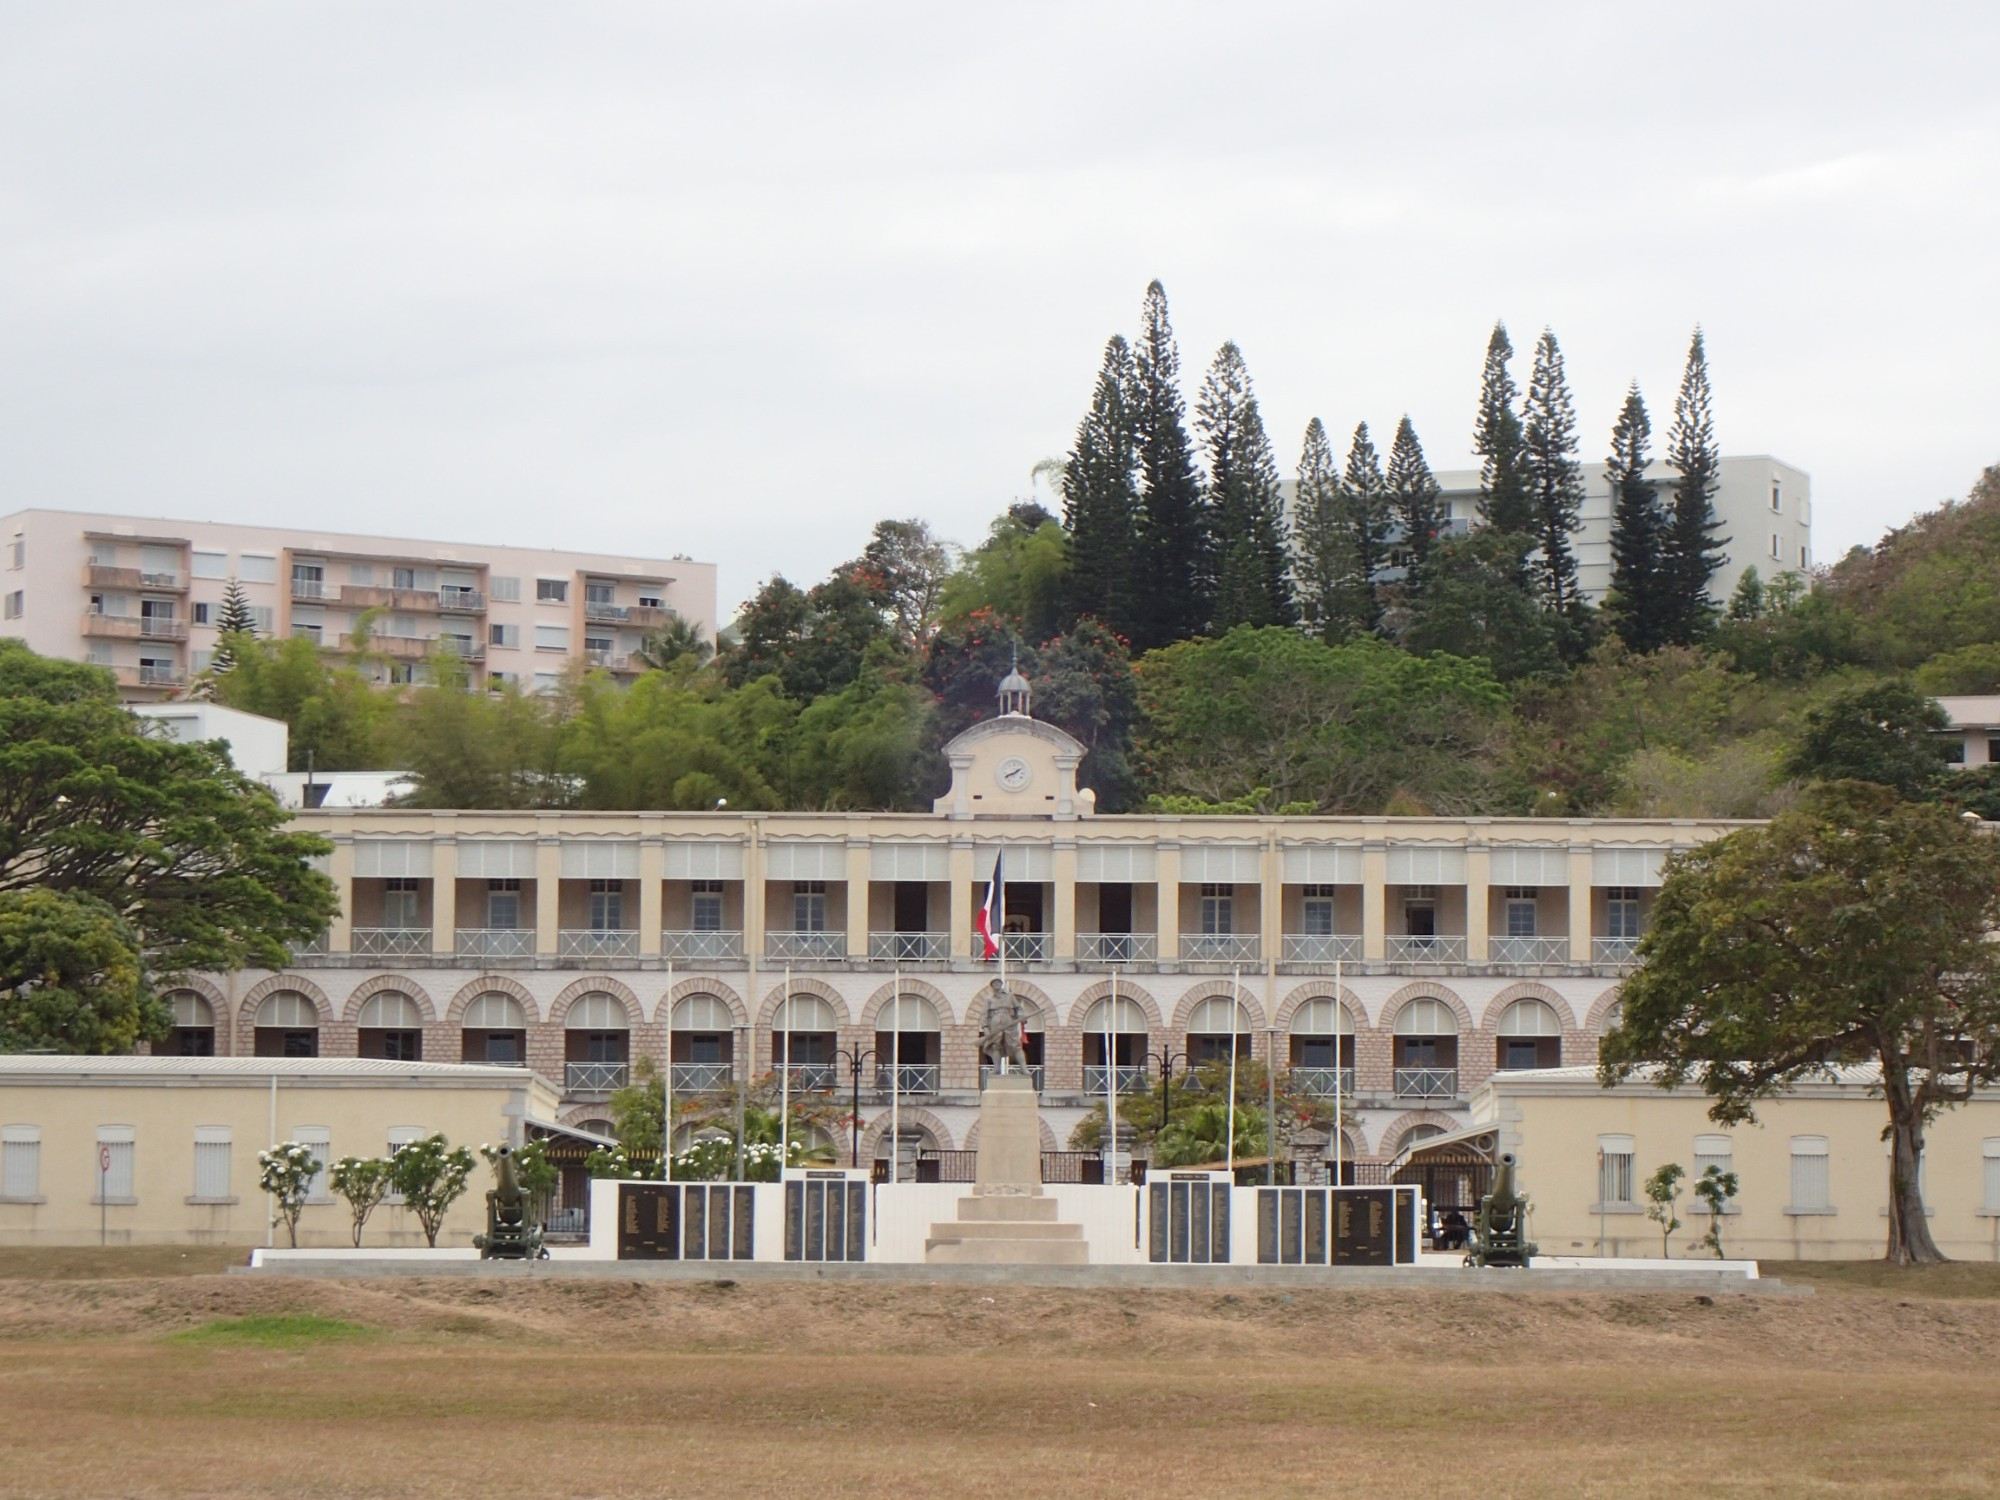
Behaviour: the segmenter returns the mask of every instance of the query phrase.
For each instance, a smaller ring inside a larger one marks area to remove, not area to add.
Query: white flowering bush
[[[434,1248],[442,1222],[451,1204],[465,1192],[477,1159],[467,1147],[451,1147],[442,1134],[434,1134],[398,1147],[389,1164],[391,1185],[417,1217],[429,1247]]]
[[[329,1184],[333,1192],[347,1203],[350,1211],[352,1243],[358,1248],[361,1244],[365,1222],[391,1190],[391,1162],[386,1158],[348,1156],[335,1161],[330,1171]]]
[[[286,1225],[290,1246],[297,1247],[297,1226],[313,1180],[323,1165],[306,1145],[289,1141],[259,1153],[260,1187],[273,1198],[275,1215]]]

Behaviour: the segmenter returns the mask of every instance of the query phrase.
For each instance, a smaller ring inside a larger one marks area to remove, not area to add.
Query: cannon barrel
[[[1512,1204],[1518,1200],[1515,1172],[1518,1158],[1511,1152],[1504,1152],[1499,1155],[1490,1195],[1495,1206]]]
[[[503,1145],[498,1150],[495,1164],[497,1200],[500,1205],[511,1208],[519,1205],[524,1197],[516,1164],[511,1149]]]

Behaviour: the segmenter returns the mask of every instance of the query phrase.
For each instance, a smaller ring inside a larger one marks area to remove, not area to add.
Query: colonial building
[[[1012,679],[997,715],[948,746],[953,784],[929,814],[309,811],[299,825],[328,836],[342,916],[285,970],[203,979],[175,997],[178,1028],[161,1052],[526,1064],[560,1089],[562,1123],[591,1126],[643,1056],[670,1063],[673,1089],[685,1096],[790,1066],[793,1087],[861,1097],[861,1161],[887,1153],[892,1110],[910,1150],[963,1148],[976,1120],[982,992],[1001,968],[1030,1011],[1027,1046],[1054,1148],[1104,1093],[1175,1087],[1191,1065],[1231,1055],[1276,1059],[1304,1089],[1350,1101],[1355,1125],[1337,1147],[1344,1158],[1385,1160],[1422,1135],[1465,1124],[1467,1098],[1495,1071],[1591,1062],[1669,855],[1735,827],[1717,821],[1099,816],[1076,775],[1085,747],[1029,713],[1025,683]],[[998,864],[1002,876],[1000,954],[989,962],[974,924]]]

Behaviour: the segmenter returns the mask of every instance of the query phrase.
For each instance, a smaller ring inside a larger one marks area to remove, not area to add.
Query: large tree
[[[1808,711],[1799,736],[1783,766],[1787,775],[1808,780],[1856,780],[1886,786],[1907,799],[1923,796],[1946,763],[1944,732],[1951,722],[1943,707],[1906,683],[1892,680],[1864,685],[1835,696]]]
[[[256,632],[250,604],[240,581],[232,575],[227,581],[216,621],[219,637],[208,668],[211,679],[226,674],[236,666],[241,643],[254,639]]]
[[[1315,416],[1307,425],[1297,469],[1293,510],[1297,599],[1303,622],[1311,632],[1332,643],[1344,638],[1349,629],[1343,606],[1353,566],[1353,544],[1340,498],[1340,473],[1323,423]]]
[[[1667,518],[1658,493],[1647,474],[1652,426],[1636,380],[1629,388],[1614,431],[1606,467],[1612,506],[1610,545],[1613,569],[1606,613],[1620,639],[1634,652],[1649,653],[1670,642],[1672,585],[1668,574]]]
[[[1205,379],[1196,405],[1196,427],[1204,445],[1208,476],[1207,505],[1217,580],[1212,628],[1219,633],[1239,624],[1289,623],[1297,617],[1290,576],[1279,473],[1245,362],[1237,345],[1229,341],[1218,352]]]
[[[1393,520],[1385,477],[1365,421],[1357,425],[1339,484],[1340,509],[1351,546],[1351,571],[1342,612],[1345,634],[1372,634],[1380,632],[1383,617],[1378,575],[1389,565]]]
[[[1061,477],[1069,555],[1069,607],[1075,615],[1095,618],[1129,638],[1136,626],[1134,576],[1138,503],[1134,414],[1129,404],[1136,392],[1136,367],[1125,339],[1114,335],[1107,345],[1089,410],[1080,425]]]
[[[945,625],[961,621],[983,609],[1013,621],[1027,639],[1045,639],[1061,630],[1065,618],[1092,617],[1113,624],[1095,609],[1084,609],[1072,593],[1072,541],[1060,522],[1035,501],[1017,501],[991,523],[986,541],[962,554],[958,567],[946,582],[940,615]],[[1122,575],[1119,590],[1098,599],[1116,611],[1122,609]],[[1129,563],[1129,547],[1121,553]]]
[[[874,596],[895,636],[906,646],[921,647],[936,627],[945,583],[953,567],[952,548],[935,538],[927,521],[915,519],[878,521],[862,556],[840,571]]]
[[[1130,409],[1139,483],[1133,579],[1135,594],[1133,642],[1141,650],[1202,634],[1211,615],[1214,580],[1208,524],[1179,386],[1179,357],[1162,284],[1156,280],[1148,286],[1143,306],[1141,331],[1134,350],[1133,386],[1127,404]]]
[[[1764,827],[1736,832],[1679,857],[1671,864],[1640,951],[1640,966],[1621,988],[1622,1018],[1602,1043],[1600,1076],[1607,1085],[1641,1073],[1666,1088],[1694,1082],[1713,1100],[1709,1114],[1720,1123],[1754,1122],[1757,1102],[1848,1065],[1885,1097],[1891,1150],[1887,1258],[1894,1263],[1939,1262],[1921,1196],[1920,1165],[1926,1127],[1943,1111],[2000,1079],[2000,946],[1989,939],[2000,926],[2000,842],[1933,806],[1902,802],[1888,789],[1860,783],[1826,784]]]
[[[1516,408],[1518,390],[1507,365],[1514,351],[1503,323],[1496,321],[1486,350],[1478,412],[1474,432],[1474,450],[1482,457],[1479,517],[1483,524],[1498,531],[1533,535],[1535,514],[1523,444],[1522,420]]]
[[[1430,553],[1449,520],[1448,508],[1409,417],[1405,414],[1397,426],[1384,479],[1391,512],[1403,535],[1402,547],[1406,561],[1405,595],[1411,600],[1420,596],[1426,586]]]
[[[736,625],[736,644],[719,657],[722,671],[729,684],[739,687],[761,676],[776,675],[786,695],[800,703],[843,688],[860,674],[865,653],[876,641],[901,644],[883,612],[883,595],[868,582],[843,571],[803,592],[780,576],[774,576],[743,609]]]
[[[1719,482],[1720,453],[1713,424],[1712,395],[1703,332],[1698,325],[1693,334],[1668,440],[1667,463],[1677,472],[1667,536],[1666,558],[1672,593],[1671,641],[1689,645],[1707,633],[1716,611],[1708,587],[1729,539],[1721,536],[1712,501]]]
[[[1532,373],[1524,409],[1524,454],[1533,510],[1531,527],[1539,547],[1534,574],[1546,608],[1561,621],[1575,618],[1583,606],[1572,539],[1579,526],[1583,487],[1573,402],[1566,378],[1562,354],[1553,331],[1545,328],[1536,346]]]
[[[337,909],[332,883],[307,863],[331,847],[315,836],[286,831],[287,816],[267,790],[236,771],[220,742],[184,744],[155,735],[119,705],[111,678],[98,669],[42,658],[17,641],[0,641],[0,991],[0,1047],[47,1046],[102,1053],[165,1035],[171,1017],[155,988],[183,974],[285,965],[291,946],[316,938]]]

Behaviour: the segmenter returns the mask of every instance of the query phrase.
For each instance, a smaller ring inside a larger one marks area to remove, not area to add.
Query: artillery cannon
[[[1525,1239],[1525,1218],[1529,1200],[1517,1191],[1515,1176],[1517,1159],[1513,1153],[1500,1153],[1491,1190],[1482,1196],[1473,1226],[1472,1242],[1463,1262],[1468,1267],[1527,1268],[1539,1246]]]
[[[487,1232],[474,1237],[474,1244],[483,1259],[547,1259],[549,1254],[543,1243],[543,1227],[521,1183],[511,1148],[501,1145],[495,1157],[496,1186],[486,1192]]]

